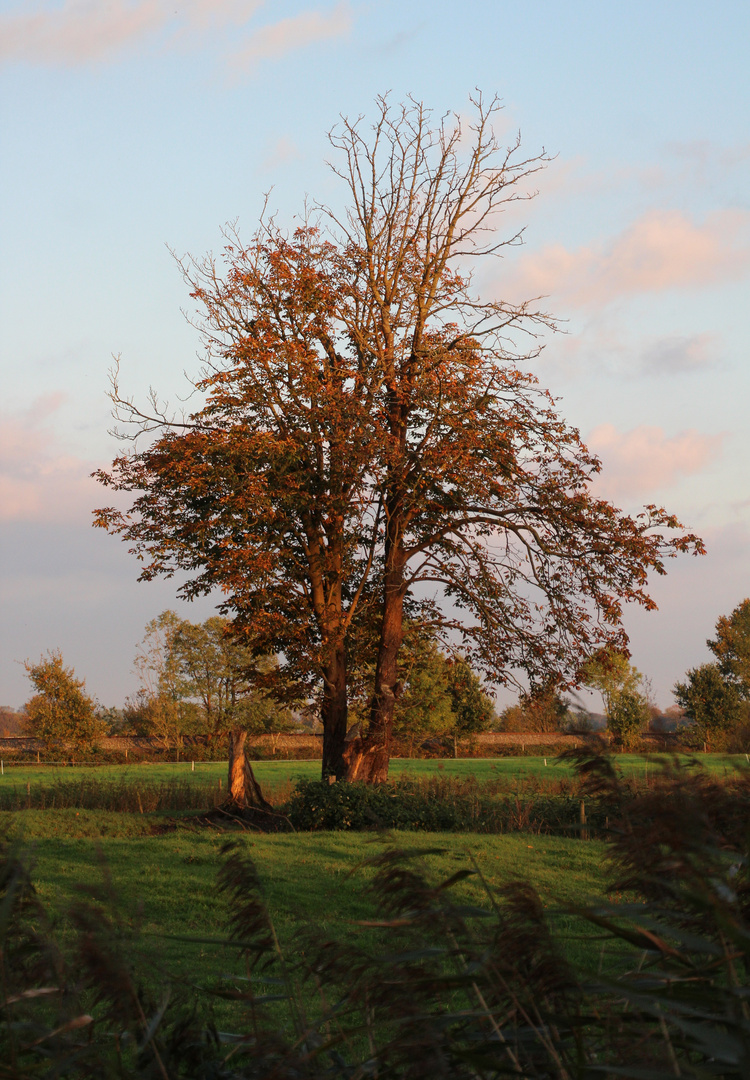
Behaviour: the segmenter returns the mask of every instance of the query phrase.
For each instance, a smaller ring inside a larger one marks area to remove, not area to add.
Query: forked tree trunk
[[[324,673],[324,688],[321,715],[323,726],[323,747],[322,776],[324,780],[331,775],[338,780],[346,778],[347,766],[344,756],[348,723],[347,688],[345,647],[342,643],[335,651]]]
[[[248,810],[272,811],[273,807],[263,796],[260,786],[254,776],[253,770],[246,753],[247,732],[240,729],[233,729],[229,735],[228,776],[228,799],[225,808],[232,812],[242,812]]]

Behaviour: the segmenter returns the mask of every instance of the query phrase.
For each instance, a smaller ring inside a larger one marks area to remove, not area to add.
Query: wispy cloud
[[[571,250],[558,244],[524,256],[517,263],[513,277],[513,289],[523,296],[548,295],[576,306],[593,307],[605,305],[624,296],[673,289],[705,286],[739,278],[748,272],[750,261],[750,213],[738,210],[725,210],[709,215],[703,224],[696,224],[677,211],[647,213],[611,241]]]
[[[28,4],[0,15],[0,58],[16,59],[38,64],[55,64],[74,65],[107,57],[114,52],[129,48],[160,32],[170,19],[169,7],[161,0],[140,0],[134,3],[113,1],[108,3],[95,0],[66,0],[61,7],[37,6],[35,11]]]
[[[627,432],[621,432],[613,424],[602,424],[595,428],[586,439],[589,448],[601,458],[603,467],[595,482],[596,493],[615,500],[634,498],[645,500],[658,490],[670,487],[683,477],[700,472],[719,456],[725,434],[707,435],[691,429],[669,438],[661,427],[641,425]]]
[[[39,398],[28,411],[20,415],[3,417],[0,427],[0,520],[50,523],[87,518],[95,501],[97,490],[89,475],[93,468],[92,464],[66,452],[56,436],[51,421],[64,399],[60,393]]]
[[[718,359],[718,336],[711,333],[701,333],[687,336],[678,335],[659,338],[648,345],[642,352],[640,370],[644,374],[679,374],[708,369],[716,366]]]
[[[73,66],[106,60],[149,45],[170,48],[203,47],[210,36],[232,36],[224,45],[235,65],[244,65],[264,57],[279,57],[288,52],[326,38],[338,36],[348,31],[351,19],[348,4],[340,4],[332,10],[313,9],[269,25],[251,26],[251,20],[264,5],[264,0],[182,0],[177,4],[172,0],[64,0],[61,6],[25,3],[0,15],[0,60],[17,60],[39,65]]]
[[[244,47],[233,52],[229,60],[235,68],[245,68],[262,59],[276,59],[287,53],[317,42],[345,36],[350,32],[352,23],[351,11],[348,3],[341,3],[329,12],[309,11],[260,28],[252,34]]]

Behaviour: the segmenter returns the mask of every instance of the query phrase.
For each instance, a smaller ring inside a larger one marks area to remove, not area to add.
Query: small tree
[[[415,742],[430,736],[443,736],[452,730],[455,720],[449,683],[449,672],[447,659],[433,638],[412,635],[413,639],[409,644],[403,669],[403,679],[395,709],[394,726],[397,737],[408,740],[412,750]]]
[[[637,741],[639,735],[649,724],[651,717],[648,698],[642,689],[643,676],[630,662],[627,654],[619,650],[602,649],[588,658],[580,670],[579,679],[582,684],[599,691],[603,700],[608,729],[617,743],[626,748],[632,747]]]
[[[450,664],[448,678],[452,709],[455,719],[453,729],[455,735],[459,736],[472,735],[488,729],[496,718],[494,702],[486,690],[483,681],[464,656],[458,655]]]
[[[75,677],[74,669],[65,667],[61,651],[54,651],[34,664],[26,660],[25,667],[30,681],[37,692],[25,705],[26,729],[29,734],[43,742],[47,749],[65,749],[69,746],[79,751],[88,747],[104,733],[105,725],[97,714],[96,703],[85,691],[85,682]]]
[[[397,737],[408,742],[412,748],[416,741],[431,736],[459,738],[487,729],[495,718],[494,703],[485,690],[481,678],[461,654],[451,658],[442,650],[431,628],[415,623],[408,623],[403,654],[402,676],[394,713],[394,731]],[[362,688],[369,699],[374,672],[370,669],[370,678]],[[363,706],[361,693],[359,709]]]
[[[521,694],[517,705],[505,709],[502,714],[503,726],[505,731],[522,732],[553,733],[562,731],[569,717],[569,704],[561,695],[555,682],[546,681]]]
[[[189,686],[183,675],[175,648],[175,640],[182,622],[175,612],[168,610],[148,622],[143,640],[138,645],[134,665],[141,682],[141,687],[134,701],[129,702],[125,712],[129,720],[143,733],[160,739],[165,747],[180,746],[185,735],[205,730],[198,710],[186,700],[190,695]]]
[[[709,747],[724,733],[736,725],[741,720],[742,704],[740,692],[735,684],[724,676],[719,665],[715,663],[708,663],[687,671],[685,682],[678,682],[674,688],[675,698],[684,711],[687,719],[694,724],[700,739]]]
[[[607,712],[607,726],[618,745],[626,749],[631,749],[636,745],[642,732],[647,726],[651,718],[651,714],[648,701],[642,693],[632,690],[622,690],[611,699]]]
[[[248,733],[278,732],[291,726],[291,713],[258,687],[257,683],[272,674],[279,664],[274,657],[258,657],[231,634],[231,622],[216,615],[199,625],[183,619],[177,624],[171,645],[172,661],[183,682],[183,694],[198,699],[211,735],[229,737],[228,784],[229,800],[234,810],[244,810],[250,807],[268,809],[269,805],[262,795],[245,750]]]

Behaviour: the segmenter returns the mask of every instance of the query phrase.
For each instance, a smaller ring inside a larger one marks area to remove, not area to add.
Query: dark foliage
[[[529,790],[507,791],[502,784],[477,782],[472,778],[435,777],[423,780],[407,779],[401,782],[374,786],[357,783],[331,785],[315,781],[298,782],[289,804],[288,818],[297,831],[396,829],[410,831],[454,832],[465,831],[492,833],[517,831],[540,832],[560,831],[569,827],[578,820],[580,799],[572,793],[550,794]]]

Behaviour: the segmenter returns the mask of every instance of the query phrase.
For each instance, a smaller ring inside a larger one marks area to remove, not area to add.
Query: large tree
[[[480,300],[466,266],[471,257],[500,253],[520,240],[520,233],[497,239],[498,213],[531,194],[527,182],[546,160],[499,147],[491,127],[498,103],[475,100],[473,123],[450,119],[433,127],[428,113],[413,101],[394,109],[383,99],[373,131],[347,121],[332,139],[350,195],[346,212],[320,211],[328,232],[306,226],[289,239],[265,224],[246,246],[230,235],[223,268],[212,259],[184,263],[206,348],[206,370],[194,384],[203,401],[185,418],[136,407],[113,387],[119,416],[156,436],[150,446],[120,455],[102,482],[138,495],[129,511],[101,510],[96,523],[121,534],[146,561],[142,577],[187,570],[186,596],[221,588],[224,608],[257,651],[284,656],[274,689],[321,686],[325,773],[377,782],[387,777],[406,608],[429,620],[495,681],[511,680],[520,669],[534,682],[550,675],[572,681],[584,656],[602,645],[625,642],[619,616],[626,600],[654,607],[645,589],[649,571],[663,572],[664,556],[700,543],[693,537],[669,535],[680,523],[656,506],[634,519],[592,495],[589,482],[600,466],[525,368],[539,350],[534,333],[551,321],[535,304]],[[347,674],[374,633],[375,675],[367,731],[347,744]]]

